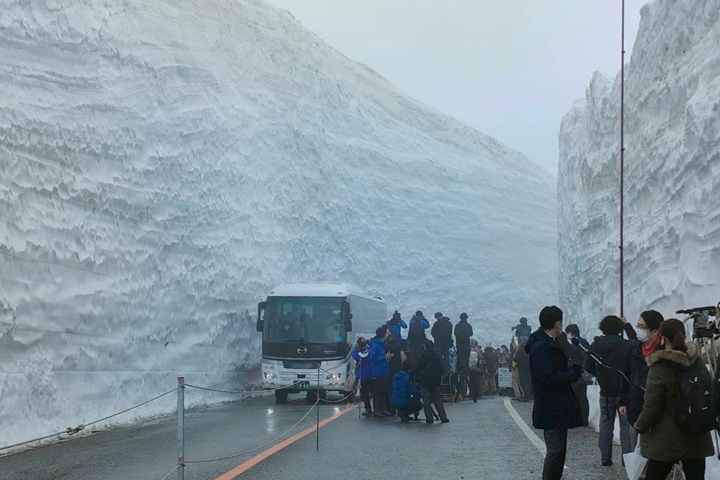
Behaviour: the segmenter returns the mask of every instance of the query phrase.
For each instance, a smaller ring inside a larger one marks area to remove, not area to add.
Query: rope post
[[[178,377],[177,413],[178,421],[178,434],[177,438],[178,456],[177,479],[180,480],[184,480],[184,394],[185,382],[184,377]]]
[[[316,451],[319,451],[319,435],[320,411],[319,413],[320,407],[320,376],[321,374],[320,370],[321,364],[319,361],[318,364],[317,389],[317,403],[316,408],[317,410],[316,415],[317,419],[316,420]]]

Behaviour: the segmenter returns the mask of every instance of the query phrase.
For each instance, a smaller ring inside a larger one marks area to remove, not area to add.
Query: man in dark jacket
[[[619,413],[626,416],[630,425],[634,425],[643,409],[645,393],[643,389],[646,385],[648,374],[648,367],[646,359],[653,353],[661,349],[659,329],[664,317],[657,311],[650,310],[642,313],[637,323],[637,334],[630,323],[623,319],[625,333],[631,341],[631,345],[624,361],[622,369],[626,377],[630,380],[630,385],[626,382],[622,383]],[[630,433],[631,441],[631,447],[633,451],[637,443],[637,432],[631,427]]]
[[[599,447],[601,454],[601,462],[603,466],[612,466],[613,436],[616,414],[620,406],[621,391],[625,380],[617,370],[621,369],[624,361],[628,354],[632,343],[620,336],[624,329],[624,322],[617,316],[607,316],[598,324],[603,336],[596,337],[589,349],[590,353],[586,358],[584,367],[588,372],[596,377],[600,388],[599,406],[601,416],[600,420]],[[623,454],[631,452],[629,426],[626,415],[619,416],[621,446]],[[600,365],[596,360],[602,361]]]
[[[409,372],[412,366],[408,360],[405,360],[402,365],[402,371],[396,373],[393,377],[393,386],[391,398],[391,405],[396,408],[399,416],[403,422],[408,422],[412,414],[417,421],[418,415],[423,407],[421,400],[421,394],[410,379]]]
[[[432,341],[427,340],[424,345],[424,350],[418,362],[411,367],[410,376],[417,381],[421,388],[426,423],[432,424],[434,417],[432,408],[434,404],[442,423],[449,423],[440,394],[440,385],[443,372],[443,367]]]
[[[392,357],[392,354],[387,352],[385,342],[388,333],[386,327],[382,326],[376,330],[376,336],[372,341],[370,351],[370,356],[372,364],[372,373],[375,379],[375,389],[373,395],[373,417],[394,416],[388,411],[387,398],[387,391],[391,386],[389,361]]]
[[[423,311],[417,311],[410,321],[407,340],[408,340],[409,353],[409,359],[413,365],[418,361],[423,352],[424,344],[427,339],[425,332],[430,326],[429,321],[424,316]]]
[[[517,338],[524,337],[528,337],[531,335],[532,331],[531,327],[528,324],[527,318],[523,317],[519,320],[519,325],[512,328],[515,330],[515,335]]]
[[[467,322],[468,318],[467,312],[460,315],[460,322],[455,327],[454,331],[456,339],[456,345],[458,357],[458,371],[462,374],[466,374],[469,369],[470,343],[470,339],[473,335],[473,330],[471,325]]]
[[[565,332],[569,343],[570,351],[569,357],[571,364],[584,365],[587,356],[583,347],[587,350],[590,346],[586,339],[581,337],[579,327],[575,324],[571,324],[565,327]],[[573,386],[574,390],[580,406],[581,412],[581,417],[583,421],[583,426],[589,426],[589,412],[590,408],[587,396],[587,386],[592,383],[592,376],[588,373],[584,373],[582,377]],[[582,347],[572,343],[572,338],[577,338],[579,343]]]
[[[442,315],[443,314],[439,312],[435,314],[436,321],[433,325],[431,332],[434,340],[435,348],[441,359],[446,374],[450,372],[449,363],[449,354],[448,352],[453,343],[452,337],[453,331],[453,327],[449,318]]]
[[[499,358],[492,347],[486,347],[483,355],[485,367],[485,377],[487,388],[487,395],[497,395],[497,380],[496,376],[499,368]]]
[[[542,480],[560,480],[562,477],[566,454],[568,430],[582,425],[579,406],[571,385],[581,377],[582,367],[575,365],[569,368],[569,360],[566,354],[556,340],[562,331],[563,313],[557,306],[543,308],[539,317],[541,328],[532,334],[525,348],[530,357],[530,367],[534,393],[533,424],[535,428],[543,430],[547,450],[542,475]]]

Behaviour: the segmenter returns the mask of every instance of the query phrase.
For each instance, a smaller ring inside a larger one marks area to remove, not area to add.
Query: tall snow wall
[[[126,0],[3,2],[0,18],[0,351],[0,445],[65,428],[113,412],[172,388],[177,374],[196,384],[239,388],[248,381],[244,372],[260,362],[260,341],[252,320],[256,305],[274,285],[288,281],[331,280],[352,282],[387,298],[389,308],[408,314],[416,309],[470,314],[482,342],[508,342],[512,326],[522,314],[534,319],[540,307],[557,299],[556,183],[550,175],[517,152],[411,98],[370,69],[343,56],[301,26],[290,14],[256,0]],[[172,410],[173,398],[167,398],[117,421]]]
[[[626,315],[634,323],[643,309],[657,309],[669,318],[680,308],[713,304],[720,300],[720,0],[657,0],[642,9],[639,31],[626,72],[625,155],[625,292]],[[560,150],[558,188],[560,302],[567,310],[568,321],[578,321],[594,336],[598,323],[604,315],[619,313],[619,144],[620,78],[607,79],[595,74],[583,100],[576,102],[563,119],[559,138]]]

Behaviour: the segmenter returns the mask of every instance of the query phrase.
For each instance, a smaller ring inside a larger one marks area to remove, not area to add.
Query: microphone
[[[572,337],[571,341],[574,345],[578,346],[587,354],[598,364],[603,367],[614,371],[621,375],[629,384],[645,392],[645,388],[641,386],[633,384],[628,378],[623,371],[620,370],[609,365],[599,358],[596,355],[583,345],[582,345],[577,337]]]

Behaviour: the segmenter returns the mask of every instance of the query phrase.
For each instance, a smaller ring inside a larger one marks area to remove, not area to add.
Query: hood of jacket
[[[647,357],[646,361],[649,367],[650,367],[659,361],[668,361],[688,369],[699,356],[699,351],[697,346],[692,343],[686,344],[687,349],[687,353],[679,350],[658,350]]]
[[[595,337],[594,341],[591,347],[593,351],[602,354],[608,353],[616,350],[624,345],[628,341],[617,335],[610,335],[604,336]]]

